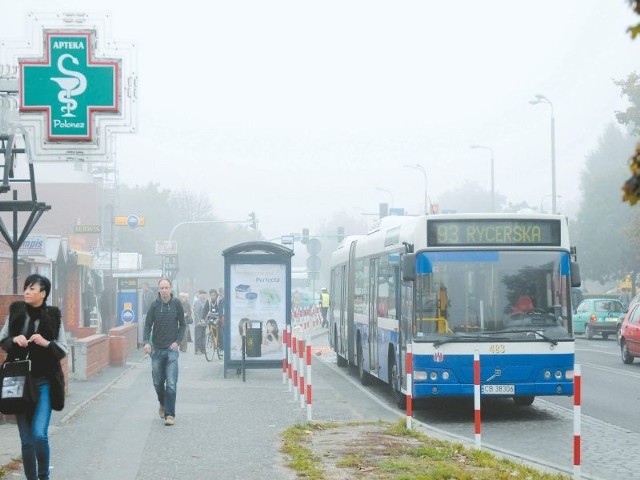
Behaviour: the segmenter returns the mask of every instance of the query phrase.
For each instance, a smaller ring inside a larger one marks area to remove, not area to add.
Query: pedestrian
[[[330,297],[327,290],[324,286],[321,290],[320,305],[321,309],[322,321],[322,328],[328,327],[328,321],[327,316],[330,303]]]
[[[188,293],[181,293],[179,296],[182,303],[183,308],[186,327],[185,332],[180,342],[180,351],[186,353],[187,351],[188,343],[192,341],[190,329],[191,330],[190,326],[193,322],[193,319],[191,307],[188,296]]]
[[[0,332],[0,347],[7,352],[7,359],[24,359],[28,355],[31,362],[31,373],[39,390],[39,399],[33,411],[15,414],[21,442],[22,462],[25,475],[28,480],[49,479],[50,450],[48,432],[52,409],[51,405],[50,388],[53,376],[57,368],[56,363],[66,356],[68,350],[64,328],[59,308],[47,305],[46,301],[51,291],[51,283],[49,279],[39,274],[31,274],[25,280],[23,290],[24,300],[14,302],[10,305],[8,318]]]
[[[182,302],[173,296],[171,281],[167,278],[161,278],[158,284],[159,291],[158,296],[151,305],[146,317],[144,331],[144,353],[151,354],[152,364],[152,379],[159,403],[159,414],[167,426],[174,425],[178,375],[179,343],[185,333],[186,326]]]
[[[198,292],[198,297],[192,308],[195,325],[194,326],[194,346],[196,355],[203,354],[205,351],[206,331],[207,327],[203,317],[203,311],[207,298],[207,294],[205,290],[201,289]]]

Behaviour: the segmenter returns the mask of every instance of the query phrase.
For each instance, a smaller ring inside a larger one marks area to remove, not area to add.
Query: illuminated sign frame
[[[427,227],[427,246],[432,247],[481,246],[552,246],[556,247],[561,245],[561,225],[560,220],[554,219],[451,219],[447,220],[428,220]]]

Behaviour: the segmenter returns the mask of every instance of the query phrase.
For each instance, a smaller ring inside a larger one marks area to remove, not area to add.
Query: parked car
[[[634,296],[630,302],[628,308],[627,306],[627,311],[624,316],[620,317],[617,323],[616,336],[617,343],[620,345],[621,331],[621,327],[623,322],[630,314],[636,305],[640,303],[640,293],[639,295]]]
[[[635,357],[640,357],[640,304],[636,303],[624,318],[620,330],[620,342],[621,354],[623,363],[629,364],[633,363]]]
[[[619,318],[624,315],[625,309],[622,303],[618,300],[607,298],[589,298],[584,300],[579,304],[573,317],[574,333],[584,333],[588,339],[592,339],[594,335],[600,334],[605,340],[611,335],[615,335],[617,331],[618,323]]]

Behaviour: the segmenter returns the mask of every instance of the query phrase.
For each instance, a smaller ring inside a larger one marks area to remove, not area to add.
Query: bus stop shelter
[[[229,370],[243,371],[250,368],[278,368],[282,366],[284,333],[291,324],[291,261],[293,250],[278,244],[267,242],[247,242],[230,247],[223,251],[225,295],[224,304],[224,377]]]

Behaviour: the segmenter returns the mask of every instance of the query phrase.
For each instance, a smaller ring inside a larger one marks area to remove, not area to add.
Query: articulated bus
[[[412,395],[415,399],[474,395],[474,352],[480,354],[480,395],[511,397],[517,405],[529,406],[536,396],[573,395],[574,343],[572,321],[571,288],[580,286],[580,276],[574,250],[569,243],[567,219],[559,215],[525,214],[439,214],[418,217],[385,217],[372,226],[368,234],[346,237],[332,254],[329,319],[329,338],[339,366],[357,365],[359,378],[365,385],[375,378],[388,383],[398,406],[404,408],[407,393],[406,346],[411,345],[413,386]]]

